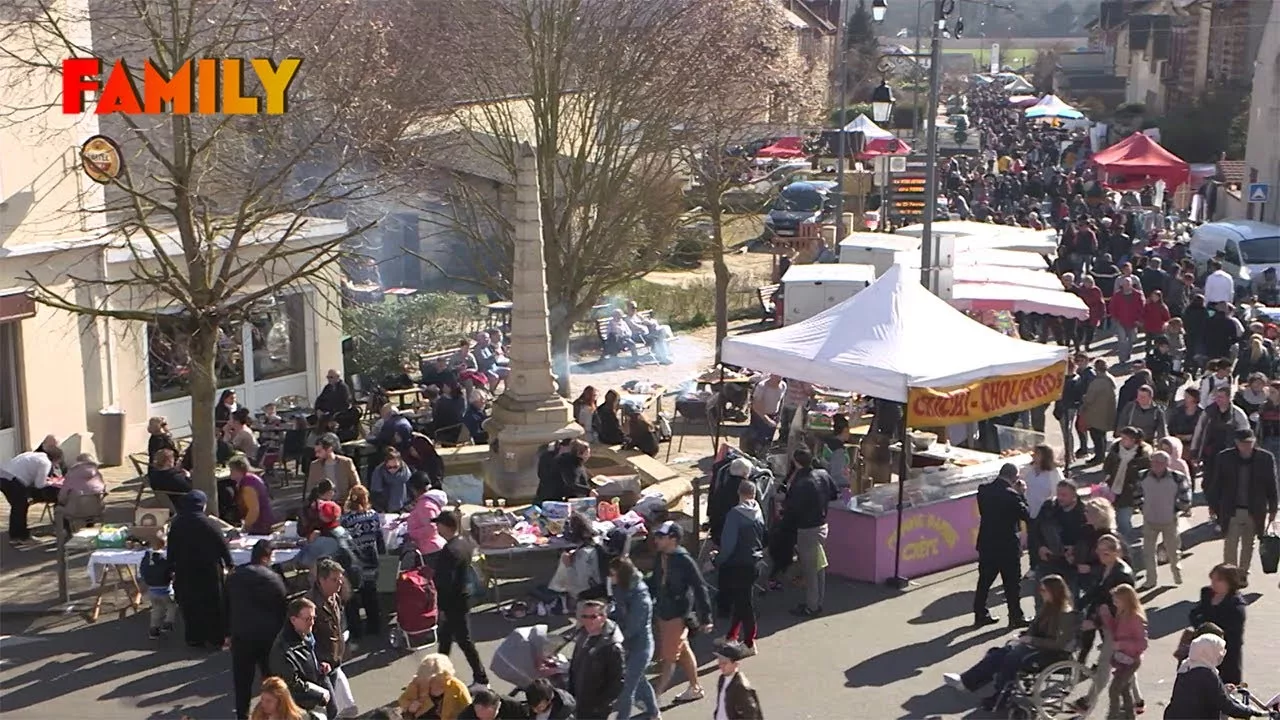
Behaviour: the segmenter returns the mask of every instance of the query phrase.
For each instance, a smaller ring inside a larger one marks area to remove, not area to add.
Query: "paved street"
[[[967,567],[925,578],[904,594],[868,585],[832,581],[826,615],[795,626],[786,610],[796,597],[767,596],[762,603],[761,655],[746,662],[746,669],[771,717],[801,718],[864,717],[967,717],[977,700],[940,685],[941,672],[962,669],[979,657],[987,646],[1007,638],[1003,626],[976,632],[968,627],[975,569]],[[91,703],[100,718],[224,718],[230,715],[228,655],[193,655],[173,639],[157,647],[145,638],[146,618],[132,614],[120,620],[107,613],[97,625],[87,627],[79,618],[6,616],[0,620],[0,688],[0,705],[8,717],[37,719],[74,717]],[[1153,643],[1139,675],[1154,718],[1171,690],[1174,644],[1207,571],[1220,559],[1221,542],[1192,531],[1185,566],[1188,585],[1147,594]],[[1264,669],[1280,663],[1280,647],[1266,640],[1280,624],[1280,597],[1275,576],[1258,576],[1250,590],[1245,669],[1260,693],[1280,691],[1280,683]],[[357,698],[366,706],[391,701],[414,672],[415,659],[392,651],[361,652],[349,665]],[[477,617],[476,628],[486,660],[513,624],[490,612]],[[663,716],[675,720],[709,717],[712,703],[706,700],[667,711]],[[714,673],[709,641],[697,645],[704,672]]]

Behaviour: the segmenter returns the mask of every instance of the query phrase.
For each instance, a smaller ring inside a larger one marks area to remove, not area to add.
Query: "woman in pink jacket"
[[[1114,719],[1131,719],[1136,717],[1137,707],[1136,673],[1141,663],[1141,658],[1148,646],[1147,617],[1135,588],[1129,584],[1122,584],[1111,590],[1116,612],[1104,604],[1099,611],[1106,637],[1110,639],[1112,649],[1111,660],[1112,676],[1109,692],[1110,703],[1107,717]]]
[[[426,556],[439,552],[445,546],[445,539],[439,535],[434,519],[438,517],[448,502],[447,494],[441,489],[429,489],[429,479],[425,473],[415,472],[408,483],[415,498],[414,504],[407,521],[407,534],[422,554]]]

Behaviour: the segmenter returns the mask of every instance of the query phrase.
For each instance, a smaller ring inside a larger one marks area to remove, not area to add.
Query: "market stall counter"
[[[898,568],[895,564],[899,488],[897,482],[879,485],[860,495],[847,497],[832,503],[828,513],[828,571],[849,579],[880,583],[895,577],[895,572],[907,577],[918,577],[977,561],[976,543],[979,521],[976,495],[977,487],[995,477],[1003,464],[1011,463],[1020,468],[1030,463],[1031,455],[1024,453],[1005,456],[935,444],[924,453],[946,456],[944,465],[911,470],[907,480]]]

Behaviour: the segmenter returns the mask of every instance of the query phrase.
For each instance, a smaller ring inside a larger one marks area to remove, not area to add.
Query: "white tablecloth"
[[[92,587],[97,587],[104,571],[110,566],[129,566],[136,570],[145,554],[145,550],[109,549],[94,550],[88,559],[87,567]],[[299,554],[299,548],[274,550],[272,558],[273,563],[283,563],[291,560]],[[250,562],[251,548],[232,548],[231,556],[236,566]]]

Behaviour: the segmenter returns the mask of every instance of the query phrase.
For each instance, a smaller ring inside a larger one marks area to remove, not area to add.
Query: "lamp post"
[[[932,45],[930,49],[929,90],[926,117],[928,124],[926,148],[926,175],[925,202],[921,240],[921,262],[922,284],[937,295],[943,295],[938,278],[938,269],[934,267],[941,255],[932,231],[935,218],[938,180],[937,173],[938,140],[937,131],[937,119],[941,80],[941,38],[946,26],[946,18],[954,9],[956,0],[934,0],[935,11],[931,31]],[[905,498],[905,483],[908,470],[908,457],[909,439],[907,435],[908,412],[904,406],[902,418],[902,445],[895,541],[895,570],[889,584],[900,589],[905,588],[910,583],[900,572],[902,549],[902,527]],[[892,90],[883,82],[876,91],[886,115],[892,111]],[[918,59],[923,56],[918,52],[908,57]],[[957,27],[958,33],[962,25]]]
[[[895,100],[892,91],[884,79],[873,92],[871,98],[873,120],[879,124],[887,125],[891,121]],[[879,230],[886,233],[891,231],[889,222],[891,197],[891,177],[888,157],[882,157],[881,200],[879,220]]]

